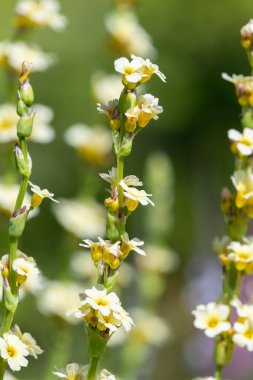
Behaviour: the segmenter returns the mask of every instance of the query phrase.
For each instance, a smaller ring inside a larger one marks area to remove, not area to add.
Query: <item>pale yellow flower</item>
[[[24,27],[51,27],[54,31],[59,31],[63,30],[66,26],[67,22],[67,18],[59,13],[60,9],[60,4],[58,0],[19,0],[15,8],[15,22],[17,26]]]
[[[139,190],[134,187],[127,186],[123,180],[118,184],[123,188],[124,191],[124,195],[125,197],[142,204],[143,205],[147,205],[150,203],[153,207],[154,205],[154,204],[150,199],[151,194],[146,193],[144,190]]]
[[[244,128],[243,132],[241,133],[238,131],[234,129],[230,129],[228,132],[228,136],[230,140],[232,143],[231,149],[237,154],[242,157],[245,156],[249,156],[253,154],[253,130],[249,128]]]
[[[246,205],[253,205],[253,175],[251,171],[249,170],[239,170],[235,171],[232,177],[231,176],[232,182],[237,191],[236,200],[236,205],[238,208],[242,208]]]
[[[242,323],[238,322],[234,323],[234,328],[235,332],[233,336],[233,342],[240,347],[246,347],[248,351],[252,352],[253,350],[253,317],[245,319]]]
[[[30,354],[29,353],[26,346],[17,336],[12,333],[4,333],[2,338],[1,336],[0,341],[0,356],[5,360],[6,360],[10,368],[14,371],[18,371],[22,368],[20,367],[25,367],[28,365],[28,361],[25,357]]]
[[[29,278],[35,278],[39,275],[39,271],[36,264],[35,260],[31,257],[26,256],[25,254],[20,251],[18,251],[18,253],[17,257],[13,262],[13,269],[18,275],[19,276],[24,277],[25,280]]]
[[[105,369],[103,369],[100,374],[98,380],[116,380],[116,377],[115,376]]]
[[[245,239],[243,243],[237,242],[236,241],[232,242],[227,246],[228,254],[228,258],[233,261],[234,261],[236,266],[237,270],[245,270],[249,264],[253,263],[253,241],[252,241]]]
[[[138,106],[140,111],[138,117],[138,126],[143,127],[144,127],[148,124],[151,119],[155,119],[156,120],[158,119],[158,115],[163,112],[163,108],[162,107],[158,105],[159,99],[150,94],[147,94],[139,96],[138,101]]]
[[[29,180],[29,184],[33,193],[31,200],[31,206],[35,208],[39,206],[40,205],[44,198],[48,198],[52,201],[58,203],[59,203],[59,201],[53,198],[54,194],[49,192],[47,189],[41,189],[39,186],[35,185],[30,181]]]
[[[221,304],[211,303],[206,304],[208,305],[198,305],[196,309],[191,313],[195,316],[194,325],[197,329],[205,330],[205,335],[212,338],[222,333],[222,332],[229,331],[232,325],[228,321],[230,310],[229,306]]]
[[[88,372],[89,366],[90,365],[86,365],[81,367],[76,363],[71,363],[66,366],[66,371],[54,371],[53,374],[62,379],[69,380],[85,380]]]
[[[30,355],[37,359],[38,355],[43,353],[43,351],[37,344],[35,340],[31,335],[30,333],[22,333],[20,329],[16,324],[12,330],[13,334],[17,336],[25,345],[27,350],[28,350],[29,355]]]

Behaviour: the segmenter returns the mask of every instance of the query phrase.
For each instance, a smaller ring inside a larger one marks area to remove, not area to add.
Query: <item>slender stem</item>
[[[10,330],[14,315],[14,312],[8,311],[10,310],[5,309],[3,319],[3,323],[1,329],[1,335],[2,335]]]
[[[217,365],[215,371],[215,379],[218,380],[222,380],[222,366]]]
[[[96,380],[96,375],[98,367],[99,362],[99,358],[95,357],[91,357],[90,362],[89,370],[87,376],[86,380]]]
[[[16,258],[17,252],[18,243],[18,239],[16,238],[10,237],[9,240],[9,262],[10,280],[10,286],[13,294],[17,294],[16,277],[15,272],[13,269],[13,263]]]

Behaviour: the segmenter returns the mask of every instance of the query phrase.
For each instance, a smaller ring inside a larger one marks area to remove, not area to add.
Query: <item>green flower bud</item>
[[[126,114],[125,113],[128,109],[133,108],[136,106],[137,100],[136,91],[134,90],[130,90],[130,91],[124,88],[120,96],[118,105],[118,109],[122,114]]]
[[[9,287],[8,280],[6,285],[6,281],[7,280],[3,281],[3,303],[6,309],[13,313],[15,312],[18,302],[18,297],[12,295],[10,285]]]
[[[119,241],[124,232],[124,228],[122,225],[122,221],[121,221],[115,216],[109,213],[107,214],[106,231],[106,235],[109,240],[113,242]]]
[[[28,157],[27,162],[20,147],[19,147],[16,143],[14,151],[15,159],[17,170],[21,175],[28,177],[31,175],[32,165],[32,161],[30,156],[28,152]]]
[[[21,85],[20,92],[21,99],[23,100],[23,101],[27,106],[31,106],[33,104],[34,100],[34,94],[33,89],[28,80]]]
[[[29,111],[26,105],[21,98],[19,98],[17,104],[17,114],[21,117],[27,115],[28,115]]]
[[[108,340],[109,339],[101,336],[92,329],[91,327],[87,326],[88,342],[88,351],[89,357],[94,358],[92,357],[100,358],[103,354],[106,348]]]
[[[116,283],[118,274],[118,271],[116,271],[112,276],[108,276],[104,282],[104,285],[107,290],[108,293],[112,291]]]
[[[125,156],[129,156],[131,154],[132,146],[134,135],[133,133],[125,133],[125,134],[122,141],[119,151],[120,156],[125,157]]]
[[[22,234],[24,230],[26,222],[27,217],[28,215],[28,211],[26,211],[26,208],[22,208],[24,209],[19,210],[19,213],[11,218],[10,217],[8,231],[9,237],[19,238]]]
[[[231,360],[234,350],[234,345],[232,341],[230,340],[221,340],[216,344],[215,357],[215,363],[221,366],[224,366],[228,364]]]
[[[244,128],[253,128],[253,111],[251,109],[247,109],[249,110],[243,112],[242,119],[242,124]]]
[[[34,116],[35,116],[35,113],[31,113],[30,115],[26,115],[21,117],[18,122],[17,127],[17,135],[20,137],[30,137],[32,132]]]

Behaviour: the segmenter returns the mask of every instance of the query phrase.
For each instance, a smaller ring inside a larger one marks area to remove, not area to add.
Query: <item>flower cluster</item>
[[[43,352],[39,346],[36,343],[35,339],[28,333],[24,333],[22,334],[17,324],[12,331],[3,334],[3,337],[0,338],[0,354],[1,358],[5,360],[13,371],[19,371],[22,367],[26,367],[28,363],[27,356],[31,355],[35,358]]]
[[[133,324],[131,317],[129,315],[122,307],[119,299],[114,292],[109,292],[102,286],[97,286],[90,289],[86,289],[84,292],[80,294],[81,305],[78,310],[70,310],[70,313],[74,314],[78,319],[83,319],[86,324],[103,337],[109,337],[122,326],[126,331],[130,331]]]
[[[127,233],[122,234],[122,241],[118,241],[114,243],[108,240],[104,240],[99,238],[98,242],[94,242],[88,239],[84,240],[84,244],[79,245],[91,249],[91,257],[93,261],[98,268],[103,271],[105,265],[109,266],[113,270],[117,269],[120,265],[127,257],[131,251],[135,251],[137,253],[141,255],[145,255],[145,253],[140,247],[145,243],[136,238],[130,240]]]
[[[244,347],[251,352],[253,351],[253,304],[242,304],[239,299],[233,299],[230,304],[232,306],[216,303],[210,303],[206,305],[200,305],[192,312],[195,317],[194,326],[199,329],[204,330],[205,335],[211,338],[214,338],[221,335],[227,335],[232,340],[234,344],[240,347]],[[234,306],[237,316],[237,320],[232,324],[230,321],[230,307]]]
[[[253,238],[247,235],[248,220],[253,218],[253,90],[253,76],[234,75],[231,77],[224,73],[222,77],[235,85],[236,94],[239,103],[242,108],[241,119],[243,130],[241,132],[231,128],[228,132],[231,150],[235,156],[235,170],[230,179],[237,193],[233,194],[227,189],[223,189],[221,200],[221,209],[224,215],[227,226],[227,235],[220,239],[215,240],[214,248],[218,255],[223,267],[223,279],[222,294],[219,298],[217,303],[210,303],[206,305],[200,305],[193,311],[195,327],[204,330],[207,336],[215,339],[215,351],[214,358],[216,366],[215,378],[222,379],[222,368],[231,361],[235,345],[246,348],[253,352],[253,305],[243,304],[239,299],[243,277],[253,273]],[[242,43],[247,52],[251,67],[253,67],[251,47],[252,41],[252,20],[241,29]],[[237,321],[233,321],[233,307],[237,315]]]

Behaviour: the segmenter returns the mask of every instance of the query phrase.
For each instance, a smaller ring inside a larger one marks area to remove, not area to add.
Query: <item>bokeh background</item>
[[[129,234],[166,248],[170,264],[167,271],[158,270],[154,273],[140,264],[137,271],[132,269],[136,263],[131,259],[126,272],[126,286],[121,289],[127,308],[141,306],[149,308],[169,326],[160,332],[160,320],[147,327],[151,336],[164,335],[157,344],[151,338],[142,340],[135,337],[130,345],[116,346],[107,351],[103,364],[122,379],[188,380],[198,375],[212,375],[212,341],[193,329],[191,311],[198,303],[213,301],[220,291],[221,279],[220,267],[212,246],[213,237],[222,235],[225,229],[219,206],[219,194],[223,186],[231,186],[229,178],[233,170],[233,158],[229,150],[226,130],[239,127],[239,111],[232,86],[221,79],[221,72],[248,74],[249,69],[246,57],[240,45],[240,29],[253,15],[252,0],[222,0],[191,1],[175,0],[145,0],[137,2],[135,10],[140,23],[152,37],[158,53],[156,61],[167,76],[167,85],[156,79],[147,85],[147,91],[159,97],[165,112],[135,140],[132,154],[126,161],[126,174],[135,174],[145,181],[145,190],[153,192],[157,210],[138,210],[129,222]],[[104,22],[106,15],[115,8],[115,2],[108,0],[62,0],[62,13],[68,17],[68,26],[61,34],[48,30],[35,30],[29,38],[48,52],[57,54],[57,63],[44,73],[35,73],[32,77],[37,102],[52,107],[55,115],[53,124],[57,137],[49,144],[30,144],[30,152],[34,162],[32,181],[54,192],[57,198],[85,200],[92,195],[102,204],[105,195],[103,182],[98,176],[99,172],[107,170],[113,162],[105,167],[87,164],[64,140],[64,132],[72,125],[78,123],[93,125],[106,122],[96,111],[96,101],[91,89],[91,79],[97,70],[113,74],[113,61],[119,54],[112,50]],[[38,311],[36,298],[28,294],[19,306],[16,319],[23,331],[31,331],[45,352],[37,361],[31,360],[29,367],[18,373],[18,379],[54,379],[51,370],[73,361],[87,363],[85,335],[83,326],[70,324],[57,317],[46,317]],[[78,250],[81,238],[63,228],[57,220],[50,204],[44,201],[39,216],[28,223],[21,245],[22,250],[35,258],[44,276],[52,280],[92,283],[91,278],[79,279],[70,266],[73,253]],[[252,354],[240,349],[226,373],[228,379],[251,380],[253,372]],[[0,40],[10,39],[13,34],[11,21],[15,4],[14,0],[0,0]],[[0,104],[9,101],[6,72],[0,69]],[[7,253],[7,218],[1,215],[1,253]],[[245,291],[250,299],[253,285],[249,278]],[[1,177],[7,170],[6,161],[0,159]],[[155,259],[159,264],[159,249],[153,248],[157,254]],[[1,155],[5,154],[8,148],[1,146]],[[149,294],[154,287],[154,294]]]

